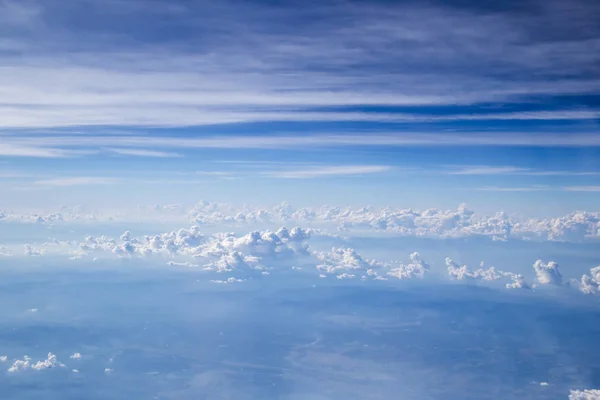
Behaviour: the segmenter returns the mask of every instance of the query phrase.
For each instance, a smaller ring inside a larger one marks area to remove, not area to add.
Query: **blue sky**
[[[504,2],[500,5],[465,1],[397,2],[323,1],[319,2],[111,0],[53,1],[0,1],[0,184],[3,207],[38,207],[65,204],[126,204],[209,200],[271,205],[285,200],[298,205],[338,204],[343,205],[373,204],[419,208],[454,207],[464,202],[485,213],[500,210],[533,215],[553,215],[580,209],[595,211],[600,197],[600,83],[598,71],[600,48],[600,7],[593,1]]]

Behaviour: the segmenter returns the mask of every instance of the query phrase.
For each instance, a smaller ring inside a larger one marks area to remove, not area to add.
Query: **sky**
[[[0,383],[2,400],[154,399],[403,400],[448,399],[600,400],[600,108],[600,2],[577,0],[373,0],[0,0]]]
[[[578,210],[596,211],[600,193],[600,59],[600,6],[594,1],[419,1],[257,1],[23,0],[0,0],[0,182],[2,207],[57,207],[61,205],[112,205],[168,203],[208,200],[270,205],[285,201],[301,206],[326,204],[456,208],[461,202],[483,212],[500,211],[536,216],[555,216]]]

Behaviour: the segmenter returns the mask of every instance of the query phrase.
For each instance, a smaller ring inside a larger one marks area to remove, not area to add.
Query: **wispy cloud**
[[[33,182],[37,185],[50,186],[67,186],[90,185],[104,185],[117,183],[119,179],[107,177],[65,177],[61,178],[57,178],[40,180]]]
[[[167,152],[154,150],[140,149],[115,148],[114,148],[108,148],[104,150],[121,155],[127,155],[139,157],[147,157],[170,158],[174,158],[183,157],[182,155],[177,153],[171,152]]]
[[[64,157],[68,156],[69,152],[60,149],[45,147],[38,147],[26,145],[18,145],[7,143],[0,143],[0,156],[21,157],[34,157],[51,158]]]
[[[453,171],[448,171],[447,174],[454,175],[486,175],[509,174],[520,173],[528,170],[523,168],[508,166],[472,166],[468,167],[464,167]]]
[[[452,171],[442,170],[442,172],[451,175],[515,175],[538,176],[589,176],[600,175],[600,172],[594,171],[572,171],[550,170],[539,170],[514,166],[496,166],[474,165],[472,166],[447,166],[450,168],[456,168]]]
[[[553,190],[553,188],[546,186],[540,186],[518,187],[508,187],[488,186],[484,186],[486,187],[477,188],[477,190],[481,191],[504,192],[531,192],[542,191]]]
[[[42,155],[46,147],[67,148],[77,147],[84,148],[123,146],[130,148],[155,149],[217,148],[228,149],[255,149],[341,147],[363,146],[430,147],[446,147],[475,146],[502,147],[510,146],[517,147],[600,147],[600,135],[593,133],[572,133],[568,134],[546,133],[530,134],[523,132],[502,132],[502,134],[486,132],[443,132],[439,133],[423,132],[396,132],[388,134],[382,134],[365,132],[361,134],[333,134],[248,136],[230,135],[191,137],[143,136],[107,136],[87,135],[65,136],[44,135],[24,136],[3,136],[4,146],[27,148],[35,145]],[[48,149],[49,153],[59,151],[55,149]],[[502,168],[516,168],[511,166]]]
[[[569,186],[564,188],[564,190],[568,191],[577,192],[600,192],[600,186]]]
[[[299,179],[303,179],[336,176],[358,176],[368,174],[373,174],[388,171],[392,168],[391,166],[377,165],[348,165],[344,166],[325,166],[323,167],[300,170],[282,171],[266,172],[263,174],[278,178]]]
[[[404,2],[325,2],[304,7],[289,1],[276,7],[267,2],[186,2],[129,0],[125,1],[82,0],[75,6],[40,0],[21,1],[1,1],[0,22],[9,28],[3,34],[4,47],[22,50],[5,53],[0,78],[0,96],[11,101],[0,104],[0,125],[6,127],[113,126],[117,125],[158,126],[219,124],[258,121],[368,120],[373,121],[413,121],[469,119],[593,119],[598,117],[598,110],[540,110],[499,113],[454,111],[444,115],[368,112],[315,112],[329,106],[420,106],[515,102],[524,97],[598,93],[600,85],[595,69],[600,57],[600,30],[597,25],[598,6],[594,2],[574,0],[566,8],[554,0],[536,4],[536,13],[524,14],[519,8],[499,10],[482,5],[472,7]],[[123,15],[136,15],[136,21],[128,25],[128,35],[114,32]],[[87,20],[99,17],[85,10],[94,9],[102,3],[104,24],[86,24]],[[161,39],[155,28],[159,23],[179,45]],[[551,33],[558,29],[565,34],[559,40]]]

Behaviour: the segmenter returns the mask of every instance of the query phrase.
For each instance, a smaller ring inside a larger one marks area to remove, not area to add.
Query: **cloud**
[[[451,175],[514,175],[537,176],[589,176],[600,175],[600,172],[590,171],[564,171],[542,170],[537,170],[514,166],[499,166],[477,165],[471,166],[461,166],[452,171],[441,171]]]
[[[113,184],[117,182],[117,178],[103,177],[67,177],[63,178],[57,178],[40,180],[33,182],[37,185],[50,186],[67,186],[90,185],[102,185]]]
[[[584,390],[571,390],[569,396],[569,400],[600,400],[600,390],[594,389],[586,389]]]
[[[336,274],[347,271],[363,271],[365,274],[368,269],[376,267],[384,267],[384,264],[372,259],[366,259],[361,256],[353,248],[334,248],[329,252],[315,252],[314,254],[320,262],[316,267],[320,272],[328,274]]]
[[[579,290],[585,294],[595,294],[600,292],[600,266],[590,269],[590,275],[583,275],[580,282],[578,284]]]
[[[415,252],[410,255],[411,262],[407,265],[401,264],[392,268],[391,270],[386,273],[386,275],[400,279],[412,279],[417,277],[422,278],[429,272],[430,266],[425,262],[421,258],[421,253]]]
[[[446,172],[451,175],[486,175],[507,174],[511,174],[520,173],[527,170],[519,167],[509,166],[469,166],[453,171]]]
[[[511,276],[513,274],[501,271],[497,271],[493,266],[487,269],[482,268],[472,271],[465,265],[460,266],[450,258],[448,256],[445,261],[447,268],[448,274],[451,278],[459,280],[476,280],[480,279],[490,281],[497,280],[507,276]],[[483,267],[483,262],[481,266]]]
[[[71,358],[69,359],[81,359],[81,357],[82,357],[80,353],[75,353],[69,357]]]
[[[600,192],[600,186],[566,186],[568,187],[564,187],[564,190],[568,191],[577,192]]]
[[[533,268],[536,274],[537,279],[540,284],[549,284],[558,286],[562,285],[562,275],[559,269],[558,263],[552,261],[548,263],[546,263],[541,260],[537,260],[533,265]]]
[[[420,4],[400,2],[337,3],[327,2],[301,7],[293,2],[275,6],[269,3],[243,4],[230,1],[175,4],[164,0],[155,0],[150,8],[141,1],[110,2],[103,5],[103,24],[87,23],[98,16],[58,2],[31,0],[24,6],[16,2],[2,2],[6,45],[22,51],[7,52],[0,80],[3,97],[12,101],[0,107],[2,126],[50,126],[117,125],[170,126],[276,120],[333,120],[366,118],[381,121],[391,117],[387,112],[322,112],[330,106],[409,106],[493,103],[506,104],[523,98],[596,93],[600,85],[593,71],[598,59],[599,35],[596,20],[598,6],[593,2],[578,1],[560,7],[554,2],[536,3],[536,12],[525,14],[518,7],[501,9],[436,3]],[[478,114],[454,109],[455,118],[482,119],[515,119],[594,118],[595,110],[577,110],[571,106],[558,110],[529,110]],[[137,15],[125,38],[114,30],[123,15]],[[172,46],[170,41],[156,40],[159,17],[161,26],[185,28],[169,30],[172,39],[180,45]],[[399,119],[453,118],[441,112],[436,116],[400,115]],[[93,10],[98,1],[83,0],[80,7]],[[551,33],[558,28],[566,33],[559,39]],[[427,28],[418,21],[429,21]]]
[[[233,277],[230,277],[225,280],[211,280],[212,283],[223,284],[228,284],[244,282],[244,280]]]
[[[121,155],[128,155],[140,157],[146,157],[169,158],[175,158],[182,157],[182,155],[177,153],[160,151],[155,150],[139,149],[115,148],[109,148],[104,150]]]
[[[307,207],[295,208],[286,203],[271,207],[257,207],[201,202],[194,206],[164,205],[140,206],[118,210],[86,210],[81,207],[65,207],[58,211],[48,213],[7,211],[0,212],[0,223],[9,222],[64,224],[79,221],[114,222],[155,222],[234,227],[269,224],[282,226],[292,223],[308,227],[347,232],[375,232],[399,235],[441,239],[471,237],[487,237],[493,240],[522,240],[580,242],[600,239],[600,212],[577,212],[554,218],[528,218],[511,216],[503,212],[489,215],[479,214],[463,206],[453,210],[433,209],[416,210],[400,208],[350,207],[345,208],[326,206],[314,208]]]
[[[475,280],[494,281],[504,279],[510,279],[511,283],[506,283],[505,286],[508,289],[529,289],[530,287],[526,282],[523,276],[520,274],[498,270],[494,267],[484,268],[483,261],[480,268],[474,271],[473,271],[466,265],[461,266],[448,257],[445,262],[447,267],[448,275],[452,278],[450,279],[477,281]]]
[[[48,353],[46,360],[41,360],[35,363],[32,362],[30,357],[26,356],[21,360],[15,360],[11,366],[8,370],[8,372],[14,373],[29,369],[37,370],[41,370],[58,367],[65,367],[65,365],[59,362],[56,356],[52,353]]]
[[[476,189],[480,191],[505,192],[529,192],[542,191],[553,190],[553,188],[547,186],[535,185],[537,186],[521,187],[507,187],[487,186]]]
[[[65,157],[70,154],[68,151],[56,148],[42,147],[38,147],[26,145],[19,145],[7,143],[0,143],[0,156],[19,157],[33,157],[50,158]]]
[[[455,132],[434,133],[428,132],[399,132],[385,135],[375,132],[360,134],[318,134],[287,136],[283,135],[273,135],[265,136],[255,135],[241,136],[231,135],[192,137],[179,137],[128,135],[51,135],[3,136],[6,145],[17,146],[59,147],[64,148],[74,147],[85,148],[123,146],[128,148],[179,149],[212,149],[216,148],[227,149],[257,149],[302,148],[307,149],[337,147],[377,147],[381,146],[408,147],[424,146],[429,147],[464,147],[477,146],[500,147],[600,147],[600,135],[572,132],[568,136],[550,132],[533,134],[525,132],[505,132],[501,135],[490,132],[471,132],[467,133]]]
[[[511,278],[512,282],[506,284],[506,288],[509,289],[530,289],[530,287],[526,282],[524,278],[521,274],[512,274]]]
[[[358,176],[367,174],[371,174],[383,172],[390,170],[391,166],[373,165],[349,165],[345,166],[323,166],[318,168],[302,170],[282,171],[265,173],[271,176],[280,178],[301,179],[335,176]]]

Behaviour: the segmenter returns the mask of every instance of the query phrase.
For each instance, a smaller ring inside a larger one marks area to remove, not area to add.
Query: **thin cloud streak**
[[[600,147],[600,135],[577,133],[565,134],[549,133],[535,134],[520,132],[505,132],[501,134],[484,132],[460,133],[454,132],[434,133],[416,132],[398,132],[384,135],[364,133],[360,135],[350,135],[346,134],[334,135],[330,134],[286,136],[225,136],[187,137],[141,136],[50,136],[4,137],[5,146],[36,146],[43,150],[45,146],[52,147],[82,147],[93,148],[98,146],[128,148],[174,148],[183,149],[187,148],[258,149],[338,147],[362,146],[435,147],[485,146],[498,147],[505,146],[524,147]]]
[[[574,192],[600,192],[600,186],[569,186],[564,188],[564,190]]]
[[[67,151],[55,148],[41,147],[4,143],[0,143],[0,156],[19,157],[29,157],[52,158],[66,157],[70,154]]]
[[[91,185],[103,185],[114,184],[118,182],[118,178],[104,177],[64,177],[62,178],[58,178],[39,180],[34,182],[35,185],[48,186],[68,186]]]
[[[539,191],[558,190],[555,188],[548,187],[542,186],[520,187],[506,187],[488,186],[483,187],[475,189],[481,191],[504,192],[534,192]]]
[[[278,178],[295,179],[306,179],[322,177],[341,176],[358,176],[368,174],[372,174],[384,172],[391,170],[392,166],[376,165],[347,165],[345,166],[330,166],[318,168],[301,170],[284,171],[266,172],[265,175]]]
[[[449,175],[512,175],[535,176],[591,176],[600,175],[600,172],[592,171],[564,171],[542,170],[537,170],[514,166],[496,166],[474,165],[472,166],[462,166],[458,169],[453,171],[446,171],[444,170],[441,172]],[[450,168],[455,168],[459,166],[446,166]]]
[[[121,155],[128,155],[140,157],[146,157],[169,158],[178,158],[183,157],[181,154],[169,152],[158,151],[154,150],[140,149],[135,149],[113,148],[109,148],[104,150]]]

